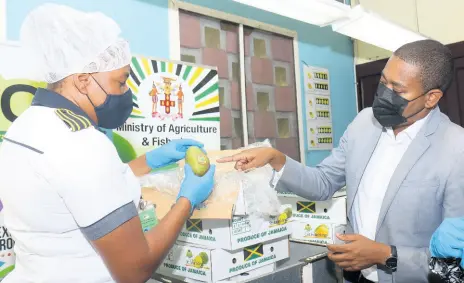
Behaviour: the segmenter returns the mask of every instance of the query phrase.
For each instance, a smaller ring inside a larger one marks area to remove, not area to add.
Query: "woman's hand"
[[[185,176],[180,189],[177,199],[183,197],[189,200],[191,204],[191,212],[207,199],[213,190],[214,185],[214,181],[215,165],[211,165],[208,171],[204,176],[200,177],[194,174],[189,164],[185,164],[184,168]]]
[[[176,140],[173,140],[166,144],[151,151],[146,154],[146,162],[148,166],[152,169],[160,168],[178,161],[184,159],[187,149],[191,146],[195,146],[203,148],[203,144],[194,140],[188,139],[180,139]]]
[[[221,158],[217,160],[218,163],[235,162],[235,169],[241,171],[245,171],[264,166],[269,163],[276,171],[280,171],[285,164],[286,160],[286,156],[284,154],[273,148],[267,147],[260,147],[246,150],[234,155],[226,157]]]

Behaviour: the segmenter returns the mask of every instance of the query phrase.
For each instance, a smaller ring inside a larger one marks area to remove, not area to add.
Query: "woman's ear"
[[[74,74],[73,77],[73,82],[76,87],[80,93],[87,95],[88,93],[88,87],[90,84],[90,74]]]

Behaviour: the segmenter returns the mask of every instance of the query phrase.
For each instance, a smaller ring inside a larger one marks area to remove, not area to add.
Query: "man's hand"
[[[358,271],[372,266],[378,264],[384,265],[386,260],[391,254],[391,247],[387,245],[373,241],[361,235],[355,234],[348,235],[336,235],[339,239],[346,242],[346,244],[336,245],[328,245],[329,252],[328,257],[340,267],[347,271]]]
[[[221,158],[217,160],[218,163],[235,162],[235,169],[240,171],[244,171],[264,166],[269,163],[276,171],[280,171],[285,164],[286,160],[286,156],[282,153],[273,148],[267,147],[260,147],[243,151],[243,152],[227,157]]]

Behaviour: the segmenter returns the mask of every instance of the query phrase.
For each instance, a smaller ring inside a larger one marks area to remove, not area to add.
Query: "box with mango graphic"
[[[283,197],[294,197],[298,198],[300,197],[291,192],[287,191],[278,191],[278,196]],[[347,195],[346,191],[346,187],[341,188],[341,189],[334,193],[333,198],[342,197]]]
[[[171,250],[157,271],[157,273],[167,276],[184,277],[205,282],[217,282],[238,275],[242,273],[262,267],[289,257],[289,244],[287,236],[273,241],[259,243],[252,245],[233,251],[229,251],[222,249],[206,248],[196,245],[178,242]]]
[[[274,272],[276,269],[276,263],[273,263],[263,266],[257,268],[240,274],[223,280],[218,281],[216,282],[233,283],[240,283],[249,282],[256,279]],[[196,280],[189,278],[170,275],[168,276],[159,274],[155,274],[153,278],[155,279],[153,283],[179,282],[178,281],[189,283],[206,283],[203,281]]]
[[[312,201],[299,197],[278,197],[282,204],[292,210],[292,217],[288,220],[292,226],[292,233],[290,236],[290,241],[321,245],[333,244],[338,242],[337,233],[345,233],[347,220],[346,209],[346,196],[338,196],[326,201]]]
[[[304,222],[302,221],[296,221],[292,222],[292,233],[289,239],[294,242],[306,243],[325,246],[325,245],[341,243],[341,241],[335,236],[338,234],[345,234],[346,230],[346,225],[336,224],[313,220],[313,221]]]
[[[299,197],[279,197],[281,204],[292,209],[292,220],[305,221],[315,220],[316,221],[323,221],[328,223],[341,224],[346,224],[346,196],[339,196],[326,201],[312,201]]]
[[[276,217],[271,217],[268,219],[264,219],[247,215],[243,216],[234,216],[231,220],[221,219],[189,219],[180,234],[178,240],[184,242],[196,244],[210,248],[219,248],[227,250],[236,250],[251,245],[268,241],[290,235],[292,229],[291,220],[291,208],[281,209],[280,215]]]

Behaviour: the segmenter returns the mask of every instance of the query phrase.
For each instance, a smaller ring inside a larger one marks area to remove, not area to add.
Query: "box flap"
[[[236,187],[228,189],[228,193],[215,200],[209,199],[200,208],[195,210],[191,218],[194,219],[231,219],[232,217],[234,205],[237,201],[240,188],[240,184],[228,184]],[[176,200],[176,196],[165,193],[152,188],[142,188],[142,195],[144,199],[156,204],[156,210],[157,216],[160,220],[167,214]],[[216,174],[225,173],[235,171],[234,164],[233,162],[229,163],[217,163],[216,160],[220,158],[232,155],[240,152],[240,150],[224,150],[222,151],[207,151],[207,153],[211,163],[216,165]],[[183,160],[178,163],[181,166],[185,165]]]
[[[184,242],[178,241],[174,245],[186,247],[192,247],[207,250],[212,251],[216,249],[217,248],[207,247],[202,245],[191,243]]]

